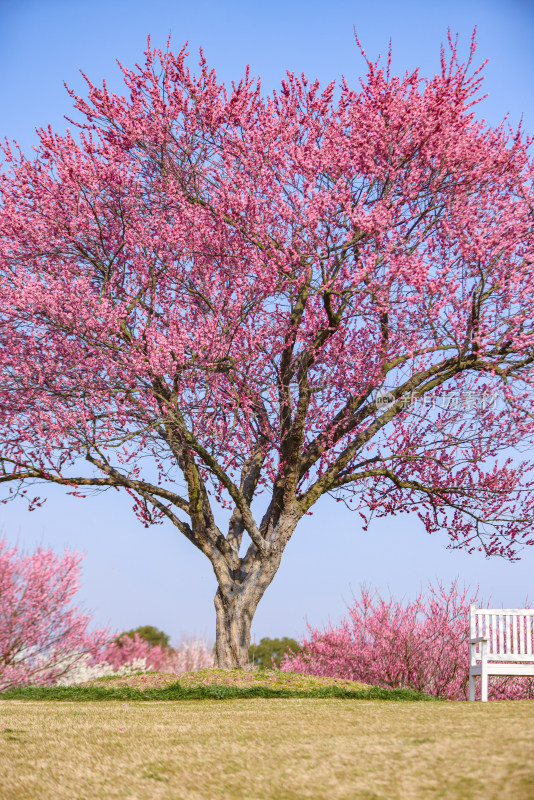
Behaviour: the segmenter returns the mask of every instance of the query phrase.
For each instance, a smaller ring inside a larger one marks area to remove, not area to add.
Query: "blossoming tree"
[[[325,493],[352,504],[364,517],[416,510],[429,532],[446,529],[452,545],[512,557],[529,539],[534,499],[529,461],[507,458],[511,449],[532,442],[533,276],[532,268],[533,166],[523,134],[475,120],[472,109],[480,90],[480,69],[473,69],[474,41],[464,64],[452,39],[436,76],[422,81],[417,71],[400,78],[371,60],[360,88],[320,84],[289,73],[280,90],[266,97],[249,74],[227,91],[202,57],[197,75],[186,66],[186,52],[147,49],[143,66],[121,67],[127,91],[123,97],[87,81],[88,97],[72,96],[77,113],[78,136],[40,129],[37,153],[30,159],[6,142],[0,188],[0,479],[10,496],[24,495],[35,506],[27,484],[51,481],[78,495],[91,487],[115,487],[131,495],[136,514],[147,525],[167,519],[209,558],[216,576],[216,655],[221,668],[247,664],[251,620],[299,521]],[[334,547],[330,530],[324,547]]]
[[[109,628],[89,632],[90,616],[70,604],[78,589],[82,556],[66,551],[62,557],[49,550],[38,549],[29,555],[19,555],[17,548],[8,549],[6,540],[0,540],[0,692],[8,688],[31,683],[42,685],[54,684],[84,662],[97,660],[110,635]]]

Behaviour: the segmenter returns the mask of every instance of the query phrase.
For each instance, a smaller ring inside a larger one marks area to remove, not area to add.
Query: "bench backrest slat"
[[[487,647],[488,658],[501,661],[534,661],[534,609],[477,609],[471,604],[470,609],[470,638],[484,637],[488,640]],[[476,660],[480,660],[480,645],[476,645],[472,654]]]

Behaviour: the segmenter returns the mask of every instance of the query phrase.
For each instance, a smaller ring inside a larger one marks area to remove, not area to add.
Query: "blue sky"
[[[155,46],[164,46],[169,32],[176,50],[187,40],[194,56],[201,45],[210,64],[225,83],[240,79],[248,63],[253,75],[261,75],[264,92],[278,86],[287,68],[325,83],[344,76],[355,85],[365,65],[354,42],[354,26],[369,56],[385,54],[390,38],[393,46],[393,69],[400,74],[419,66],[423,75],[437,71],[440,44],[446,41],[447,28],[459,33],[464,54],[474,25],[478,26],[478,60],[487,59],[485,90],[490,96],[477,108],[477,114],[496,126],[507,112],[513,126],[523,117],[525,131],[534,133],[533,71],[534,5],[530,0],[432,3],[418,0],[367,2],[273,0],[269,3],[153,0],[149,2],[113,0],[76,3],[71,0],[0,0],[0,135],[17,140],[28,156],[36,142],[35,127],[49,124],[63,132],[72,106],[62,82],[83,93],[80,68],[98,83],[105,77],[111,89],[120,89],[120,75],[115,58],[130,66],[141,59],[149,33]],[[413,597],[428,581],[438,579],[447,584],[455,577],[498,605],[512,607],[534,599],[534,547],[523,551],[520,563],[446,550],[447,534],[428,536],[415,516],[376,521],[367,533],[362,533],[358,516],[325,498],[312,517],[304,518],[288,546],[281,568],[259,606],[252,629],[257,641],[263,636],[297,636],[305,631],[306,620],[316,626],[339,620],[362,582],[399,597]],[[21,502],[0,506],[0,535],[30,551],[39,544],[61,550],[66,546],[85,552],[82,587],[78,597],[97,623],[122,629],[150,623],[163,629],[175,639],[196,634],[213,640],[215,620],[213,601],[216,585],[209,561],[169,525],[144,529],[132,513],[128,499],[115,492],[81,501],[68,497],[56,487],[41,490],[48,499],[43,508],[29,514]]]

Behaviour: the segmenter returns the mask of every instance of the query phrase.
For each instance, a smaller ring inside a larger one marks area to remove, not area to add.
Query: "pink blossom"
[[[449,589],[429,584],[427,595],[419,594],[413,602],[402,603],[391,598],[387,601],[375,592],[362,588],[360,597],[349,608],[349,617],[338,626],[322,631],[309,626],[308,635],[301,643],[303,650],[295,655],[283,656],[281,671],[294,671],[308,674],[344,678],[389,688],[407,688],[454,700],[466,700],[468,695],[469,653],[469,604],[473,602],[482,607],[476,593],[469,597],[469,589],[459,590],[454,581]],[[490,677],[489,699],[519,699],[534,698],[534,678],[500,678]]]
[[[66,551],[62,557],[49,550],[38,549],[30,555],[19,555],[17,547],[8,550],[6,540],[0,540],[0,691],[10,687],[29,684],[49,685],[54,683],[87,655],[95,659],[109,637],[109,630],[88,631],[91,617],[80,613],[79,609],[70,604],[79,587],[81,555]]]
[[[182,642],[177,649],[165,648],[158,644],[153,646],[135,632],[133,637],[126,635],[122,636],[119,641],[110,643],[99,655],[99,661],[108,663],[116,670],[137,660],[145,659],[146,669],[163,672],[178,672],[194,671],[212,667],[214,660],[213,653],[205,642],[197,640]]]

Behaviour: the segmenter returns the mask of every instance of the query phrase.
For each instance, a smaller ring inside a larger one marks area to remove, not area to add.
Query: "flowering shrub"
[[[102,655],[102,661],[109,663],[114,671],[139,659],[146,661],[146,669],[165,672],[181,672],[197,670],[212,667],[214,663],[214,656],[206,643],[199,640],[184,642],[175,650],[158,645],[152,646],[136,632],[133,637],[126,635],[122,636],[119,640],[108,645]]]
[[[166,671],[165,667],[169,657],[169,648],[162,648],[160,644],[153,646],[137,633],[132,637],[126,634],[120,637],[118,641],[111,642],[102,653],[101,661],[108,663],[115,670],[136,660],[143,659],[146,663],[146,669],[160,671]]]
[[[109,644],[96,660],[88,654],[81,656],[75,653],[71,658],[64,673],[57,681],[57,685],[74,685],[90,681],[102,677],[123,677],[136,673],[154,670],[170,673],[192,671],[213,667],[214,657],[208,645],[200,640],[185,641],[175,650],[153,646],[137,635],[134,637],[126,636],[120,637],[119,644],[115,641]]]
[[[82,658],[77,658],[61,677],[57,680],[56,685],[72,685],[79,684],[94,680],[103,677],[122,677],[141,672],[147,671],[146,659],[136,659],[129,663],[121,666],[117,669],[107,662],[101,661],[94,663],[89,655],[85,654]]]
[[[81,555],[67,551],[61,556],[40,548],[30,555],[19,555],[16,547],[8,550],[6,540],[0,540],[0,690],[28,684],[47,685],[54,684],[70,668],[85,657],[94,658],[109,637],[108,629],[88,633],[90,617],[80,613],[77,607],[70,607],[70,602],[79,587]]]
[[[420,593],[414,601],[403,604],[391,598],[387,601],[374,592],[362,587],[360,598],[349,609],[349,616],[338,627],[320,631],[309,626],[309,636],[301,642],[303,650],[299,654],[285,655],[280,670],[323,676],[346,678],[391,688],[409,688],[448,699],[463,700],[468,696],[469,650],[469,604],[477,601],[477,593],[468,599],[468,588],[460,593],[454,581],[448,591],[439,583],[435,589],[430,583],[427,597]],[[511,699],[534,698],[534,682],[531,678],[489,678],[489,699]]]
[[[187,641],[183,641],[179,647],[170,653],[168,665],[169,671],[178,673],[212,668],[214,665],[214,655],[212,650],[204,640],[194,640]]]

